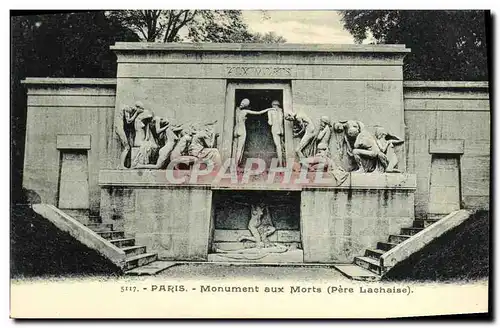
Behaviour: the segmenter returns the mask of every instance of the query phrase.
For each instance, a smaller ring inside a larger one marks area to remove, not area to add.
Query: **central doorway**
[[[292,98],[290,81],[248,81],[228,81],[226,93],[226,102],[224,116],[223,134],[221,136],[221,155],[224,160],[232,157],[234,152],[235,109],[245,97],[250,100],[250,110],[258,111],[270,108],[273,100],[279,101],[283,110],[293,110]],[[246,125],[247,133],[242,160],[243,164],[247,158],[254,157],[263,159],[268,166],[271,162],[272,158],[276,158],[276,148],[274,144],[271,132],[271,128],[268,123],[268,114],[260,115],[247,115]],[[282,141],[282,152],[284,160],[294,156],[294,143],[292,135],[292,124],[287,121],[283,120],[284,135]]]
[[[269,168],[272,159],[277,157],[277,150],[275,146],[271,132],[271,128],[268,122],[268,114],[262,114],[260,115],[248,115],[246,121],[246,129],[247,133],[242,162],[245,163],[248,158],[258,158],[263,159]],[[238,106],[244,98],[250,100],[250,110],[255,111],[260,111],[271,107],[272,102],[276,100],[281,104],[283,103],[283,90],[255,89],[235,89],[235,102],[234,107]],[[284,150],[282,146],[281,153],[283,154]]]

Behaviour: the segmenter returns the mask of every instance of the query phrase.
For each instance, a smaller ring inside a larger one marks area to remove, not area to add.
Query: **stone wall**
[[[301,226],[302,242],[304,253],[304,262],[337,263],[349,263],[353,261],[354,257],[362,255],[367,248],[376,248],[377,242],[386,242],[390,234],[400,234],[400,228],[411,227],[414,217],[413,203],[416,180],[414,175],[400,174],[384,174],[368,177],[364,174],[351,174],[351,185],[346,188],[304,188],[301,194]]]
[[[490,106],[488,90],[488,84],[484,82],[412,82],[404,82],[404,92],[407,156],[407,167],[408,171],[417,175],[417,190],[415,196],[415,205],[416,215],[420,216],[429,212],[429,203],[431,176],[431,170],[435,170],[436,159],[452,159],[458,166],[460,185],[460,200],[465,208],[489,208],[490,152]],[[437,194],[432,195],[433,199],[443,196],[443,202],[452,197],[444,197],[443,193],[454,193],[456,188],[451,188],[443,176],[437,187]],[[454,171],[448,170],[449,179],[453,179]],[[434,167],[432,161],[434,157]],[[446,207],[445,203],[441,204]]]
[[[33,190],[40,195],[42,202],[58,206],[59,190],[61,171],[72,177],[71,171],[65,172],[66,167],[70,170],[75,169],[75,165],[62,165],[62,161],[67,157],[62,154],[78,154],[84,172],[78,172],[78,183],[69,181],[65,185],[65,196],[71,197],[80,193],[82,189],[78,190],[84,177],[88,177],[88,189],[83,188],[83,192],[87,193],[88,201],[75,200],[67,199],[67,204],[76,204],[77,208],[85,207],[96,215],[99,211],[100,203],[100,189],[98,185],[99,171],[107,166],[108,141],[112,130],[112,118],[115,105],[115,87],[116,81],[112,79],[73,79],[29,78],[24,81],[28,89],[28,101],[26,131],[26,143],[24,165],[23,187]]]
[[[24,82],[28,87],[28,104],[26,142],[23,186],[38,193],[43,202],[58,206],[61,172],[71,176],[71,171],[81,166],[86,173],[63,185],[70,190],[88,176],[88,202],[77,202],[79,207],[87,207],[96,215],[100,209],[99,170],[117,168],[121,147],[113,128],[115,111],[123,105],[141,101],[158,114],[182,122],[206,122],[218,120],[217,130],[221,133],[218,146],[226,159],[231,150],[234,104],[228,90],[256,83],[283,90],[283,102],[295,110],[303,110],[314,119],[326,114],[333,119],[360,119],[370,126],[378,124],[385,126],[389,131],[405,138],[401,167],[417,175],[417,185],[415,210],[418,217],[429,212],[431,172],[438,163],[457,163],[460,181],[459,200],[465,208],[487,208],[489,204],[490,120],[488,85],[483,82],[402,82],[402,60],[408,49],[403,46],[330,45],[176,44],[119,43],[113,47],[118,57],[118,79],[65,79],[29,78]],[[453,180],[454,171],[435,182],[435,195],[457,191],[456,185],[448,185],[445,180]],[[290,125],[285,123],[285,136],[290,139]],[[293,146],[289,142],[286,155],[293,154]],[[78,160],[62,166],[63,160],[72,158]],[[66,199],[65,204],[73,204],[72,199]]]
[[[157,252],[160,259],[185,260],[206,260],[211,236],[212,192],[209,187],[197,186],[177,186],[165,187],[159,186],[155,187],[145,185],[133,187],[127,186],[109,186],[103,185],[101,203],[101,216],[104,223],[113,223],[115,229],[125,231],[126,237],[135,237],[137,245],[146,245],[149,252]]]
[[[284,103],[287,109],[303,110],[315,121],[325,114],[334,119],[359,119],[371,126],[378,124],[384,125],[394,134],[403,135],[402,67],[404,55],[411,50],[402,45],[329,45],[265,44],[191,44],[125,43],[119,42],[111,47],[116,53],[118,65],[117,82],[116,111],[126,104],[142,101],[147,108],[178,123],[219,121],[216,129],[220,134],[219,149],[224,160],[230,156],[234,118],[232,114],[235,106],[232,86],[238,83],[284,83]],[[111,170],[118,167],[120,142],[115,135],[113,142],[113,149],[110,154]],[[291,130],[291,123],[285,122],[285,131]],[[292,95],[290,100],[287,93],[291,90]],[[404,167],[404,158],[399,166]]]

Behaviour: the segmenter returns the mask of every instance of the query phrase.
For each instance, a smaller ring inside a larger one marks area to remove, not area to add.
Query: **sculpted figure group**
[[[214,130],[214,125],[217,121],[204,124],[176,124],[165,118],[157,116],[150,110],[146,109],[141,102],[136,102],[134,106],[124,106],[120,112],[115,122],[116,132],[122,144],[122,152],[120,158],[120,167],[129,168],[165,169],[170,162],[175,162],[174,168],[179,169],[188,168],[197,162],[210,160],[216,165],[220,165],[221,159],[216,145],[218,134]],[[130,165],[127,164],[130,152]]]
[[[397,166],[399,162],[394,147],[403,143],[403,140],[387,132],[382,126],[374,126],[372,131],[368,130],[361,121],[349,120],[332,122],[328,116],[322,116],[317,123],[303,112],[296,112],[281,108],[278,100],[272,101],[270,108],[257,111],[250,108],[250,101],[244,98],[235,110],[235,120],[233,138],[233,156],[238,166],[241,165],[247,134],[246,120],[249,115],[260,115],[267,114],[267,120],[275,148],[278,166],[284,166],[284,121],[292,122],[292,136],[299,139],[295,151],[301,165],[311,171],[325,171],[333,173],[337,180],[344,180],[347,172],[369,173],[374,172],[400,172]],[[175,161],[174,169],[189,169],[194,163],[211,160],[216,165],[221,165],[221,158],[217,146],[218,133],[214,131],[216,121],[202,124],[176,124],[165,118],[157,116],[140,102],[136,102],[134,106],[123,106],[115,123],[116,130],[123,147],[120,159],[121,168],[165,169],[170,162]],[[336,133],[338,157],[343,164],[338,165],[331,154],[331,137]]]
[[[303,165],[307,165],[310,171],[325,170],[333,173],[337,181],[345,179],[345,171],[349,172],[368,173],[375,172],[384,173],[393,173],[400,172],[397,167],[399,161],[395,151],[394,147],[405,142],[396,136],[387,132],[380,126],[375,126],[372,133],[362,122],[353,120],[333,122],[326,116],[321,117],[317,128],[312,120],[305,114],[300,112],[285,111],[285,120],[293,122],[293,136],[300,139],[295,152]],[[330,155],[330,141],[332,134],[332,130],[341,136],[337,149],[341,159],[347,158],[348,166],[337,165]]]
[[[361,121],[349,120],[347,121],[339,121],[334,124],[335,131],[340,134],[338,146],[341,159],[347,159],[348,170],[363,173],[378,172],[382,173],[401,172],[397,169],[398,159],[393,147],[403,143],[403,140],[394,135],[387,133],[383,127],[379,126],[374,126],[374,133],[371,133]]]

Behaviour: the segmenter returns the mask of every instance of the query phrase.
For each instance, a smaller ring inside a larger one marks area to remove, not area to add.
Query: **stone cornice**
[[[39,77],[29,77],[21,81],[22,84],[31,85],[55,85],[59,84],[70,85],[105,85],[116,86],[116,79],[108,78],[61,78]]]
[[[335,44],[293,44],[289,43],[281,44],[249,43],[158,43],[136,42],[118,42],[109,48],[116,51],[177,51],[200,52],[307,52],[313,53],[318,52],[327,53],[331,52],[346,53],[408,53],[412,51],[403,44],[367,45]]]
[[[446,88],[458,88],[462,89],[467,88],[489,88],[489,83],[486,81],[405,81],[403,84],[404,88],[426,88],[428,89],[433,88],[437,88],[441,89]]]

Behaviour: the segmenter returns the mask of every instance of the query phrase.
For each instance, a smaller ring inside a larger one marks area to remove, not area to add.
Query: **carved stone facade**
[[[487,84],[403,82],[402,59],[410,50],[401,45],[324,45],[166,44],[118,43],[112,47],[118,58],[118,79],[28,79],[28,116],[23,187],[37,192],[42,202],[55,205],[74,204],[68,197],[85,194],[88,200],[69,210],[84,210],[125,231],[165,260],[219,260],[223,257],[233,260],[277,261],[283,256],[290,262],[349,262],[364,249],[410,225],[414,218],[453,208],[461,201],[465,207],[487,207],[489,198],[489,101]],[[244,169],[249,158],[261,159],[267,164],[261,172],[246,177],[237,170],[235,175],[238,182],[247,179],[244,184],[233,184],[231,171],[223,179],[201,172],[211,166],[223,166],[230,159]],[[453,193],[443,204],[429,203],[429,196]],[[283,183],[288,166],[293,169],[292,183]],[[79,172],[76,183],[67,175],[76,168]],[[470,122],[483,128],[462,129]],[[449,179],[441,172],[451,173],[461,179]],[[282,172],[271,171],[273,161]],[[67,194],[60,199],[61,184]],[[171,183],[170,176],[183,182]]]

